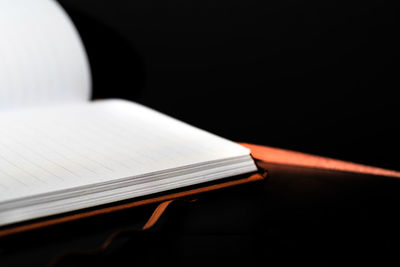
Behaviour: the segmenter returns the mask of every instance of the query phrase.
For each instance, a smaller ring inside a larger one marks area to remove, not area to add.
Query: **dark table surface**
[[[399,222],[398,213],[400,181],[398,179],[363,175],[348,174],[270,164],[269,169],[269,178],[264,181],[208,193],[201,196],[194,202],[172,204],[154,228],[147,232],[122,235],[115,239],[108,249],[102,253],[90,256],[69,256],[60,261],[58,266],[233,266],[301,265],[316,266],[390,265],[398,263],[399,235]],[[109,234],[122,227],[140,227],[152,212],[154,205],[66,224],[0,239],[0,266],[43,266],[65,251],[80,250],[99,246]]]

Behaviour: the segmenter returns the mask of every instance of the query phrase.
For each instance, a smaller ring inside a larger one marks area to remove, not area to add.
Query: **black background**
[[[91,62],[93,78],[94,98],[116,97],[134,100],[189,123],[235,141],[248,142],[295,150],[388,168],[400,170],[396,152],[400,149],[398,117],[398,60],[399,56],[398,23],[395,19],[397,9],[388,1],[310,1],[202,0],[144,1],[112,0],[59,0],[71,16],[82,36]]]

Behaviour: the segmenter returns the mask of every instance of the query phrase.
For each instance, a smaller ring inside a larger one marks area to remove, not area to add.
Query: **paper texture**
[[[62,8],[54,0],[0,0],[0,111],[33,106],[56,105],[61,103],[80,102],[89,100],[91,87],[89,64],[81,41],[71,21]]]
[[[139,177],[133,182],[144,183],[143,190],[147,188],[153,189],[162,186],[164,182],[155,179],[140,180],[140,176],[185,167],[191,167],[190,173],[197,172],[204,176],[212,168],[207,166],[207,162],[221,161],[219,165],[213,166],[214,170],[220,168],[235,171],[234,166],[228,167],[222,162],[225,160],[249,156],[249,150],[232,142],[201,130],[137,104],[121,100],[106,100],[91,103],[65,106],[57,108],[41,108],[33,110],[8,112],[0,112],[0,120],[5,127],[0,128],[0,202],[55,191],[112,181],[120,178]],[[243,173],[256,170],[251,160],[245,160]],[[172,173],[171,179],[185,174]],[[174,182],[178,183],[184,179],[180,178],[176,181],[169,180],[166,184]],[[201,162],[202,168],[194,167]]]

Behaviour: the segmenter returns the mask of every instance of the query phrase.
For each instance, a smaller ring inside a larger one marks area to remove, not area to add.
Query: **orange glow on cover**
[[[400,172],[396,171],[390,170],[353,163],[314,155],[282,149],[265,146],[256,145],[244,143],[240,144],[250,149],[252,156],[256,159],[269,163],[288,165],[312,168],[346,172],[394,177],[400,178]]]

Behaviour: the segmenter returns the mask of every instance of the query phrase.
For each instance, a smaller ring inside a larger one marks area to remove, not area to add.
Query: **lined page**
[[[67,105],[56,108],[44,108],[0,113],[1,126],[0,131],[0,202],[16,199],[48,192],[67,189],[129,177],[201,163],[250,155],[247,149],[232,142],[193,127],[135,103],[121,100],[105,100],[85,104]]]
[[[0,0],[0,111],[35,106],[53,105],[59,103],[80,102],[87,101],[90,96],[91,84],[89,66],[82,43],[71,21],[55,0]]]

